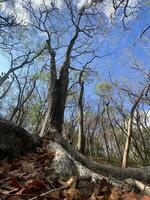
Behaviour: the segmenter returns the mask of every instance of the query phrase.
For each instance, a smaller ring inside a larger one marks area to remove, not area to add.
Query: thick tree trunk
[[[64,115],[66,100],[67,96],[67,92],[69,76],[69,72],[66,71],[66,77],[59,77],[61,78],[56,81],[56,87],[55,91],[56,91],[55,97],[54,99],[51,95],[50,113],[49,118],[49,128],[52,130],[56,130],[60,133],[62,132],[62,128],[64,119]]]
[[[65,105],[67,96],[66,87],[68,88],[68,78],[67,81],[59,79],[57,79],[54,84],[52,89],[52,85],[49,91],[48,103],[48,107],[42,127],[40,134],[41,138],[45,132],[47,132],[48,129],[52,130],[56,130],[60,133],[62,132],[62,128],[63,124],[64,116]],[[64,81],[67,86],[64,87]]]

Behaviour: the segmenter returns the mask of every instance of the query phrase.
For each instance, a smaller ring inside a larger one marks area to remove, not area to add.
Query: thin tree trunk
[[[85,150],[85,142],[84,129],[83,114],[83,102],[84,86],[84,82],[82,82],[80,83],[81,91],[80,89],[79,104],[79,110],[80,108],[79,117],[79,129],[78,138],[77,147],[78,151],[84,154]]]
[[[132,134],[132,126],[133,118],[133,114],[132,114],[129,119],[128,124],[128,128],[127,137],[124,150],[123,158],[122,163],[122,167],[126,168],[128,163],[129,152],[131,140]]]
[[[111,126],[114,137],[117,147],[118,151],[117,155],[119,152],[119,157],[122,158],[122,155],[120,147],[117,136],[115,131],[114,126],[112,122],[112,120],[110,116],[109,109],[108,105],[107,108],[107,112],[108,118],[110,122],[110,126]]]
[[[138,105],[144,94],[145,93],[146,95],[149,89],[150,85],[149,83],[148,87],[144,87],[144,88],[139,96],[139,98],[138,96],[134,104],[131,109],[130,113],[130,117],[128,123],[128,129],[126,141],[124,151],[122,163],[122,167],[126,168],[128,163],[129,154],[130,146],[132,135],[132,129],[134,114],[135,110]]]

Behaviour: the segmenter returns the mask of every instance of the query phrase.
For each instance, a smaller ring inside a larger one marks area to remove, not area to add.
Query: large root
[[[57,152],[58,152],[58,154],[54,160],[57,164],[56,169],[56,173],[59,172],[63,171],[66,177],[67,171],[70,174],[72,171],[72,175],[77,173],[77,171],[80,175],[85,174],[89,174],[89,173],[102,175],[108,177],[112,177],[118,180],[124,180],[128,178],[136,179],[145,183],[149,183],[150,185],[150,167],[136,168],[124,168],[116,167],[104,164],[97,163],[88,159],[87,157],[79,153],[69,144],[67,142],[59,133],[55,132],[51,132],[49,135],[50,140],[54,141],[53,145],[50,145],[50,149],[52,149]],[[62,165],[62,163],[66,163],[66,158],[68,159],[67,164]],[[60,163],[60,168],[58,171],[58,167]],[[61,154],[63,152],[68,152],[65,154],[66,153]],[[69,168],[70,165],[70,170]],[[69,169],[70,171],[67,170]]]

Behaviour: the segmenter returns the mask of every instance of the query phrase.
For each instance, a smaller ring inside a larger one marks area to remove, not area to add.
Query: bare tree
[[[133,122],[135,111],[140,102],[143,97],[143,96],[147,95],[148,91],[149,93],[150,88],[149,77],[148,80],[147,84],[142,90],[138,96],[137,96],[133,105],[130,111],[130,114],[128,122],[128,126],[127,137],[125,145],[124,153],[122,163],[122,167],[127,167],[128,158],[129,154],[131,139],[132,136]]]

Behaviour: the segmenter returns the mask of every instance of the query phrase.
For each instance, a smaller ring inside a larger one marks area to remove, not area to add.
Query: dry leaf
[[[140,200],[150,200],[150,196],[144,195],[143,195]]]
[[[116,187],[114,188],[113,188],[110,195],[110,199],[113,200],[120,200],[120,198],[122,194],[121,189]]]
[[[9,200],[21,200],[21,197],[18,195],[13,195],[15,196],[10,196],[6,199]]]
[[[23,189],[22,194],[30,194],[34,193],[34,194],[43,191],[41,190],[46,190],[46,186],[42,183],[36,180],[33,180],[32,182],[28,184],[24,190]]]
[[[65,192],[65,200],[82,200],[81,195],[79,190],[72,188],[71,188]]]
[[[129,192],[131,193],[127,193],[123,194],[121,199],[124,200],[138,200],[137,195],[133,192]]]
[[[16,179],[12,179],[11,181],[11,185],[12,185],[19,189],[19,190],[24,188]]]
[[[49,198],[55,200],[53,199],[58,199],[59,200],[60,198],[60,192],[62,191],[56,191],[52,192],[47,195],[48,197]]]
[[[34,168],[34,162],[32,162],[30,163],[25,161],[25,162],[22,163],[22,168],[23,172],[24,172],[28,173],[33,172]]]
[[[11,169],[11,165],[10,164],[9,165],[7,161],[3,161],[3,163],[1,160],[0,165],[0,174],[6,173]]]
[[[26,173],[22,172],[21,173],[21,169],[17,169],[12,171],[11,171],[6,174],[10,175],[12,177],[20,177],[24,175]]]
[[[73,176],[65,183],[71,188],[76,188],[77,180],[77,176]]]

